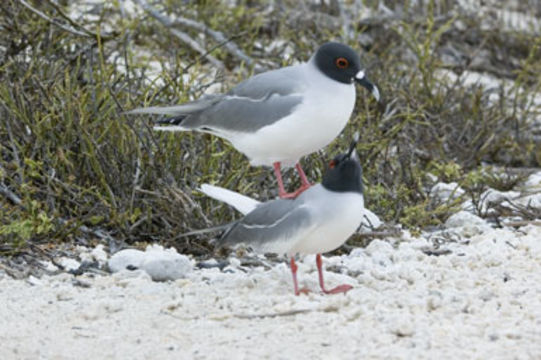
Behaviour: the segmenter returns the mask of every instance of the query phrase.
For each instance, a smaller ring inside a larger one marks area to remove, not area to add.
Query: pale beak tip
[[[374,85],[373,89],[372,90],[372,94],[375,98],[377,102],[380,102],[380,95],[378,87]]]
[[[352,152],[351,157],[353,159],[357,161],[361,160],[360,159],[358,154],[355,148]]]

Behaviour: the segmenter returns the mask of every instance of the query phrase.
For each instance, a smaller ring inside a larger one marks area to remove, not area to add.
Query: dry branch
[[[196,41],[192,38],[186,33],[177,29],[173,28],[173,23],[168,17],[161,14],[144,0],[135,0],[139,5],[153,17],[165,26],[176,37],[181,41],[206,58],[215,66],[221,69],[225,68],[224,64],[219,60],[207,53],[207,51]]]
[[[236,318],[243,319],[247,319],[249,320],[254,319],[271,318],[291,316],[312,312],[314,312],[314,310],[306,309],[299,309],[295,310],[291,310],[282,312],[272,313],[250,314],[234,314],[233,316]]]
[[[238,47],[231,39],[226,37],[223,33],[212,29],[208,27],[204,24],[187,18],[179,17],[173,20],[159,12],[144,0],[135,0],[139,5],[153,17],[170,30],[173,35],[206,58],[217,67],[224,68],[224,64],[211,55],[198,43],[187,34],[175,28],[177,26],[199,31],[209,36],[226,48],[229,53],[243,61],[248,65],[253,65],[253,60],[241,50]]]
[[[20,197],[19,197],[5,186],[3,183],[0,183],[0,194],[7,198],[9,200],[14,204],[17,205],[22,206],[22,201]]]
[[[44,13],[37,9],[32,6],[24,0],[19,0],[20,3],[25,7],[41,18],[56,26],[72,34],[79,36],[90,38],[94,38],[98,35],[103,40],[110,40],[115,36],[115,32],[111,33],[100,33],[96,34],[79,24],[63,12],[58,4],[51,0],[48,0],[48,2],[62,18],[68,22],[71,26],[67,26],[53,19]],[[76,28],[81,30],[74,29]]]
[[[57,26],[66,31],[78,36],[87,37],[93,37],[91,33],[87,31],[88,32],[82,32],[66,26],[49,17],[45,14],[37,9],[33,7],[24,0],[19,0],[20,3],[35,14],[41,18]]]
[[[222,33],[214,30],[199,22],[189,19],[179,17],[174,20],[173,25],[178,25],[194,29],[202,32],[205,34],[210,36],[216,41],[224,44],[223,46],[233,55],[243,61],[248,65],[253,65],[253,60],[241,50],[239,49],[237,45],[228,38]]]

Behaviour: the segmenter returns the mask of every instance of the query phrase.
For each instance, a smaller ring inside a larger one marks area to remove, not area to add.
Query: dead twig
[[[98,35],[103,40],[107,40],[111,39],[115,36],[114,32],[107,34],[102,33],[96,34],[80,25],[63,12],[59,5],[53,1],[49,0],[47,1],[63,19],[67,21],[71,26],[67,26],[53,19],[44,13],[37,9],[32,6],[24,0],[19,0],[20,3],[25,7],[41,18],[58,27],[72,34],[79,36],[90,38],[94,38]]]
[[[53,24],[66,31],[75,35],[85,37],[92,38],[93,36],[90,32],[86,30],[83,32],[64,25],[51,18],[39,10],[33,7],[24,0],[19,0],[20,3],[25,7],[41,18],[47,21],[52,24]]]
[[[186,18],[179,17],[174,20],[173,25],[177,25],[186,27],[191,28],[195,30],[200,31],[207,35],[211,37],[220,44],[224,47],[234,56],[245,62],[249,66],[253,64],[253,60],[241,50],[238,47],[235,42],[231,41],[231,38],[227,38],[224,34],[218,31],[212,29],[208,27],[202,23]]]
[[[136,0],[137,3],[146,11],[163,25],[168,28],[171,33],[181,41],[206,58],[210,62],[215,66],[221,69],[225,68],[224,63],[207,53],[207,51],[196,41],[192,38],[186,33],[177,29],[173,28],[174,24],[168,17],[163,15],[150,5],[144,0]]]
[[[52,0],[47,0],[47,1],[63,19],[67,21],[73,28],[77,28],[79,29],[86,34],[91,37],[95,36],[92,32],[88,30],[78,23],[72,19],[66,14],[64,13],[59,4]]]
[[[516,221],[504,222],[503,225],[511,227],[520,227],[529,225],[540,226],[541,226],[541,220],[524,220],[520,221]]]
[[[170,30],[173,35],[196,51],[200,53],[202,57],[206,58],[214,65],[222,69],[225,67],[223,63],[211,55],[196,41],[186,33],[175,28],[177,26],[194,30],[201,32],[215,40],[222,46],[231,54],[244,62],[249,66],[253,64],[253,60],[247,55],[229,38],[222,33],[212,29],[200,22],[182,17],[178,17],[173,20],[159,12],[144,0],[135,0],[139,5],[153,17]]]
[[[1,194],[9,200],[16,205],[21,206],[22,206],[22,199],[10,190],[8,188],[5,184],[1,183],[0,184],[0,194]]]
[[[425,246],[420,249],[425,255],[432,256],[437,256],[448,255],[452,253],[452,251],[448,249],[444,248],[436,248]]]
[[[251,314],[236,314],[232,315],[236,318],[243,319],[251,319],[272,318],[290,316],[294,316],[294,315],[306,313],[313,312],[313,310],[307,309],[299,309],[297,310],[293,310],[276,313]]]
[[[360,238],[380,238],[395,237],[400,235],[401,231],[397,229],[396,230],[382,231],[374,231],[358,233],[355,234],[355,237]]]
[[[207,53],[207,52],[198,42],[193,39],[186,33],[176,29],[170,28],[171,33],[174,35],[180,40],[185,43],[198,52],[203,56],[200,57],[205,57],[215,66],[221,69],[225,68],[225,65],[221,61],[217,59],[213,56]]]

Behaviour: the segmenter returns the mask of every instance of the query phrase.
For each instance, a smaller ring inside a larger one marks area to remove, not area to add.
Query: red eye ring
[[[335,60],[335,62],[336,66],[340,69],[345,69],[349,66],[349,62],[346,58],[342,57],[340,57]]]
[[[329,167],[331,169],[333,169],[335,167],[336,163],[335,159],[334,161],[333,159],[331,162],[330,160]]]

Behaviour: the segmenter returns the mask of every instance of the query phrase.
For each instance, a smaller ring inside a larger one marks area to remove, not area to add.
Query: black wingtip
[[[156,122],[157,124],[166,125],[180,125],[187,115],[180,115],[172,117],[171,117],[159,120]]]

